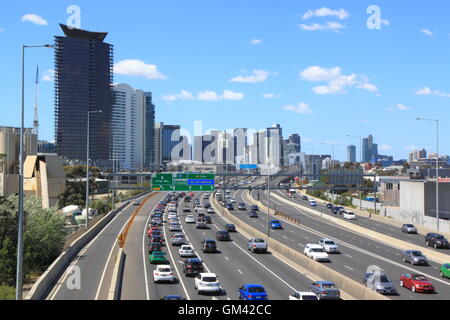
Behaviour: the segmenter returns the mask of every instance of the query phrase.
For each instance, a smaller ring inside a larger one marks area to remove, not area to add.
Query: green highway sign
[[[181,191],[206,191],[211,192],[215,191],[215,174],[184,173],[163,173],[161,174],[154,174],[152,177],[152,191],[162,192]]]

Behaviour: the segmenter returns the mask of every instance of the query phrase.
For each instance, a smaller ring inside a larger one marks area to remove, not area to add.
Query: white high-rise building
[[[125,170],[139,170],[144,162],[145,121],[145,95],[144,91],[133,88],[126,84],[113,84],[114,102],[112,116],[112,160],[115,160],[118,167]]]

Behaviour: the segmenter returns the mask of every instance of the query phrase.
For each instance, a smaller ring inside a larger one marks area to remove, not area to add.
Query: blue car
[[[246,284],[244,285],[238,289],[238,299],[243,300],[268,300],[268,296],[263,286],[262,285],[254,284]]]
[[[269,224],[270,228],[274,230],[275,229],[283,229],[281,222],[278,220],[271,220]]]

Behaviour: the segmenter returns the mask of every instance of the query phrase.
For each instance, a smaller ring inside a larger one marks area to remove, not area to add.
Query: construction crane
[[[34,109],[33,128],[33,135],[34,133],[37,137],[38,135],[39,127],[38,114],[38,110],[39,90],[39,66],[37,66],[36,76],[35,89],[35,98]]]

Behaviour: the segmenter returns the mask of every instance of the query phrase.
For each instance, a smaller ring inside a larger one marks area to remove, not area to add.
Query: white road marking
[[[346,266],[344,267],[352,271],[354,271],[354,269],[350,267]]]
[[[349,258],[351,258],[353,257],[347,254],[343,254]]]
[[[224,258],[228,261],[229,261],[229,258],[227,257]]]
[[[243,272],[239,269],[237,269],[238,272],[242,275],[243,275]]]

